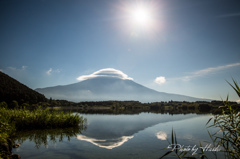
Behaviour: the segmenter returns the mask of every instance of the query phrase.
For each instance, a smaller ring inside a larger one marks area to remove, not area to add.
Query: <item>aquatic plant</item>
[[[239,109],[233,109],[231,103],[228,99],[228,95],[227,98],[225,102],[223,102],[224,106],[219,107],[222,108],[222,113],[220,114],[215,115],[211,118],[210,118],[206,124],[207,126],[213,119],[213,124],[210,125],[209,128],[216,128],[219,130],[211,134],[208,132],[211,139],[212,139],[213,145],[218,145],[224,149],[220,151],[223,151],[226,158],[231,158],[233,159],[240,158],[240,114]],[[171,154],[180,159],[185,158],[207,158],[202,149],[201,148],[201,153],[190,154],[190,156],[188,152],[181,151],[181,147],[168,147],[164,149],[171,148],[171,150],[166,152],[163,156],[159,157],[163,158]],[[232,79],[234,84],[232,84],[227,81],[227,82],[234,90],[237,94],[240,99],[240,88],[237,82],[233,79]],[[170,145],[176,146],[177,145],[177,140],[176,133],[172,131],[172,140]],[[200,147],[202,147],[201,144],[200,142]]]
[[[213,118],[213,124],[208,127],[218,128],[218,131],[210,135],[214,140],[215,143],[222,146],[224,148],[225,156],[228,158],[240,158],[240,113],[238,109],[233,109],[231,104],[229,104],[228,99],[228,95],[227,98],[225,102],[224,103],[224,108],[226,108],[222,110],[222,114],[216,115],[212,118],[211,117],[207,123],[208,124]],[[234,79],[233,80],[232,78],[234,85],[228,82],[230,86],[234,89],[238,96],[240,97],[240,89],[237,83]]]
[[[1,102],[0,105],[0,144],[4,144],[7,143],[7,139],[13,137],[15,133],[21,130],[47,129],[62,128],[66,128],[73,127],[80,128],[86,125],[86,119],[85,119],[77,114],[73,114],[69,112],[57,111],[50,111],[48,108],[44,109],[39,106],[37,109],[33,110],[28,110],[24,108],[18,109],[9,109],[7,108],[7,104],[5,102]],[[4,148],[0,147],[0,151],[2,150],[4,150],[0,152],[0,157],[6,156],[6,151],[5,153]]]
[[[56,111],[50,111],[48,108],[44,109],[40,107],[36,108],[38,109],[32,110],[28,110],[24,108],[22,109],[12,109],[0,108],[0,114],[6,117],[8,121],[8,123],[13,123],[16,129],[16,130],[37,129],[60,128],[63,128],[77,126],[80,124],[84,124],[84,123],[86,119],[85,119],[77,114],[71,114],[70,112]]]

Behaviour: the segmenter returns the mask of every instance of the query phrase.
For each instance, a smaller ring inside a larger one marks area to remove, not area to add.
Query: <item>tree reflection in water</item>
[[[38,150],[41,146],[41,145],[45,146],[47,148],[49,142],[54,143],[58,142],[62,142],[64,138],[67,138],[69,142],[71,137],[76,137],[88,128],[87,127],[85,123],[83,126],[74,127],[61,129],[53,129],[37,130],[21,131],[17,132],[16,136],[12,139],[16,142],[14,143],[19,143],[21,144],[27,140],[28,140],[35,143],[35,146]]]

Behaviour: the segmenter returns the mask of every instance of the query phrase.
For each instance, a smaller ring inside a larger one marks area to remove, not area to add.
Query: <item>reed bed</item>
[[[0,105],[0,158],[9,158],[10,156],[9,152],[4,145],[8,144],[10,148],[12,146],[7,142],[9,142],[9,138],[14,138],[18,132],[22,131],[23,130],[53,130],[56,128],[60,129],[63,128],[76,128],[73,130],[79,130],[79,131],[83,130],[86,125],[86,119],[85,119],[77,114],[73,114],[69,112],[57,111],[50,111],[48,108],[44,109],[40,107],[34,110],[28,110],[24,108],[18,109],[9,109],[7,108],[7,104],[5,102],[1,102]],[[61,133],[62,136],[65,133]]]
[[[35,110],[29,110],[22,108],[24,109],[12,109],[14,110],[4,108],[0,108],[0,115],[5,116],[5,119],[10,123],[15,125],[16,130],[37,129],[62,128],[71,127],[77,126],[84,123],[87,120],[77,114],[71,114],[69,111],[68,113],[61,111],[52,111],[50,112],[48,108],[44,109],[40,107],[39,107]]]
[[[24,130],[33,130],[48,129],[61,128],[78,127],[82,127],[86,125],[86,119],[85,119],[77,114],[73,114],[69,112],[57,111],[50,111],[48,108],[44,109],[40,107],[34,110],[28,110],[24,108],[20,109],[8,109],[6,104],[4,102],[0,103],[0,143],[6,143],[8,138],[10,138],[19,131]]]

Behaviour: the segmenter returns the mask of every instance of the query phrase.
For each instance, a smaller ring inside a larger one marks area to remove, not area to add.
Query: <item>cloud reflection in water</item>
[[[160,132],[156,133],[156,137],[161,140],[166,140],[167,138],[167,134],[163,131],[158,131]]]
[[[123,136],[118,138],[112,139],[107,139],[101,140],[93,138],[88,137],[83,135],[78,135],[77,138],[79,140],[86,141],[92,143],[92,144],[102,148],[108,149],[112,149],[118,147],[122,145],[126,142],[134,137],[135,136]]]

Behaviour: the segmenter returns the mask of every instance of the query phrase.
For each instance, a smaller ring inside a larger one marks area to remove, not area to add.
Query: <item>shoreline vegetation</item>
[[[160,113],[177,114],[185,114],[189,113],[204,114],[209,113],[214,114],[218,114],[222,112],[222,108],[218,108],[224,105],[222,101],[214,101],[208,102],[200,101],[194,102],[180,101],[158,102],[146,103],[142,103],[138,101],[97,101],[81,102],[77,103],[69,102],[65,100],[52,100],[52,102],[44,105],[51,109],[49,110],[69,110],[84,113],[92,113],[115,114],[134,114],[144,112]],[[240,108],[240,104],[236,102],[229,102],[229,104],[231,104],[233,108]]]
[[[12,155],[12,148],[20,145],[15,145],[13,140],[16,135],[19,131],[32,130],[58,129],[61,128],[75,128],[81,132],[86,125],[87,120],[77,114],[73,114],[69,112],[57,111],[50,111],[49,108],[43,108],[39,106],[35,109],[31,110],[25,108],[25,107],[21,108],[15,107],[17,108],[8,108],[7,102],[1,102],[0,105],[0,158],[15,158],[13,157],[19,158],[19,155]],[[15,100],[14,102],[17,107],[17,103]]]
[[[228,97],[227,95],[226,101],[223,102],[223,106],[219,106],[222,110],[221,114],[217,114],[210,118],[206,124],[208,127],[206,128],[217,128],[217,131],[212,133],[208,132],[214,146],[217,147],[222,147],[219,151],[224,153],[224,157],[227,158],[236,159],[240,158],[240,112],[239,107],[237,107],[230,102],[228,101]],[[177,143],[177,138],[176,134],[172,129],[171,142],[171,143],[168,141],[171,146],[168,147],[161,150],[168,149],[172,149],[168,151],[165,154],[159,158],[169,157],[171,153],[171,157],[179,158],[180,159],[185,158],[189,158],[194,159],[199,158],[203,159],[204,158],[208,158],[206,154],[204,152],[204,148],[203,150],[202,148],[200,153],[192,153],[188,150],[183,150],[185,149],[180,146],[175,146],[180,144]],[[232,79],[234,84],[232,84],[227,81],[227,82],[233,89],[240,99],[240,88],[238,83],[233,79]],[[200,147],[202,147],[201,142],[200,143]],[[209,122],[212,121],[212,123]]]
[[[163,113],[174,114],[185,114],[189,113],[204,114],[220,114],[223,108],[228,109],[227,107],[218,108],[225,103],[221,101],[203,102],[204,101],[194,102],[185,102],[187,101],[180,102],[176,101],[162,102],[145,103],[141,103],[137,101],[109,101],[89,102],[85,102],[75,103],[63,100],[53,100],[51,99],[47,102],[40,102],[37,104],[32,104],[24,103],[19,106],[17,101],[12,101],[9,105],[5,102],[0,102],[0,141],[1,145],[0,152],[0,157],[7,158],[6,156],[11,156],[13,143],[14,142],[10,139],[14,139],[15,134],[22,131],[43,130],[41,129],[47,130],[48,129],[53,130],[57,128],[68,128],[75,127],[80,133],[82,129],[83,130],[86,124],[86,119],[85,119],[77,114],[71,114],[70,112],[92,113],[113,114],[137,114],[143,112]],[[239,108],[239,104],[235,102],[228,102],[228,104],[231,104],[232,108]]]

